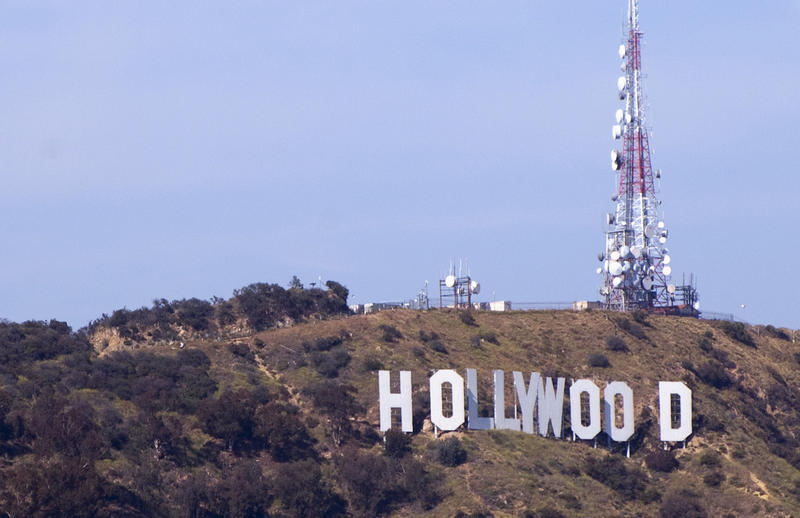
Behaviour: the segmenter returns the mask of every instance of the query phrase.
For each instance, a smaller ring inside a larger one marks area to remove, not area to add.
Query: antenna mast
[[[660,203],[656,196],[642,86],[641,47],[642,34],[639,29],[638,0],[628,0],[627,33],[625,43],[619,46],[622,74],[617,82],[619,100],[624,102],[624,107],[616,111],[616,123],[612,128],[613,139],[622,141],[622,150],[611,151],[612,169],[618,173],[618,192],[612,199],[616,204],[616,211],[607,215],[605,252],[598,255],[603,264],[597,271],[604,277],[604,285],[600,290],[606,309],[621,311],[644,309],[673,313],[687,304],[691,311],[696,311],[696,293],[692,287],[675,287],[669,283],[672,270],[671,259],[665,246],[668,232],[659,214]],[[675,292],[686,294],[690,300],[676,301]],[[660,179],[660,172],[656,172],[655,177]]]

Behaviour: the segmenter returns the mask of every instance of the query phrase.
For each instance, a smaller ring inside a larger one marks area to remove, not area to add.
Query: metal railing
[[[510,301],[510,308],[512,311],[519,310],[572,310],[574,302],[518,302]]]

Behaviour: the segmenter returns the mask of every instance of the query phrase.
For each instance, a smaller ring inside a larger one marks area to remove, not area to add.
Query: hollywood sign
[[[533,434],[535,413],[538,433],[546,437],[550,428],[557,439],[562,435],[565,383],[565,378],[544,378],[537,372],[532,372],[526,385],[522,372],[512,371],[513,387],[520,411],[520,417],[506,415],[505,392],[505,373],[501,370],[493,370],[494,392],[494,416],[479,416],[477,377],[476,369],[466,369],[466,382],[456,370],[437,370],[429,379],[431,423],[441,431],[454,431],[465,423],[470,430],[513,430]],[[634,433],[634,416],[633,391],[625,382],[613,381],[607,384],[603,392],[604,419],[601,425],[601,389],[589,378],[572,381],[569,391],[571,428],[575,437],[585,440],[594,440],[603,429],[612,441],[627,442]],[[686,440],[692,432],[691,390],[682,382],[660,381],[658,387],[660,440],[677,442]],[[399,408],[401,429],[405,432],[412,432],[412,387],[410,371],[399,371],[399,392],[391,392],[390,371],[381,370],[378,374],[380,417],[380,431],[386,431],[392,427],[392,409]],[[443,388],[449,385],[450,401],[443,401]]]

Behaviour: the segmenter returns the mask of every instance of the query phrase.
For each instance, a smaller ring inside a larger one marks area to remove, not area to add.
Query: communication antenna
[[[641,56],[642,34],[639,28],[639,15],[638,0],[628,0],[625,41],[618,49],[623,75],[616,80],[617,96],[624,105],[616,110],[611,131],[613,141],[621,141],[621,150],[618,146],[611,151],[611,168],[616,174],[618,186],[617,193],[611,200],[616,203],[616,211],[606,215],[605,251],[597,255],[603,265],[596,270],[603,278],[603,285],[600,291],[606,309],[624,311],[640,309],[673,313],[686,307],[697,316],[699,306],[697,293],[693,286],[676,286],[670,283],[672,259],[665,247],[669,234],[660,212],[660,202],[657,198],[654,178],[661,178],[661,170],[654,172],[651,164],[650,129],[647,125],[647,120],[642,82],[642,61]]]
[[[457,275],[454,268],[454,264],[451,260],[451,266],[448,274],[439,280],[439,307],[472,307],[472,296],[480,294],[481,288],[480,283],[471,278],[469,264],[464,260],[460,258]]]

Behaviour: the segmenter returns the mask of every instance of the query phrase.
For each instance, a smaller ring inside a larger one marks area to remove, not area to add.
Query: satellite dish
[[[671,257],[668,255],[664,255],[662,260],[663,264],[667,265],[670,264],[671,260]]]
[[[624,45],[620,45],[618,51],[619,55],[621,59],[624,59],[626,54],[626,46]]]
[[[664,244],[667,242],[667,237],[665,236],[661,236],[659,239],[659,243]]]
[[[698,301],[696,302],[695,302],[693,306],[695,310],[699,311],[700,307],[700,302]]]
[[[603,268],[599,267],[596,270],[596,274],[602,274],[603,270]]]
[[[448,287],[454,287],[456,282],[456,277],[453,275],[447,275],[445,279],[445,285]]]
[[[614,277],[612,281],[612,286],[616,288],[617,287],[618,287],[622,284],[623,280],[623,277],[619,276],[618,277]]]
[[[615,170],[619,170],[621,161],[621,158],[620,153],[616,150],[612,150],[611,153],[612,169]]]
[[[635,246],[630,248],[630,251],[633,257],[637,259],[641,258],[642,254],[642,252],[640,248]]]
[[[642,285],[645,290],[651,290],[653,285],[653,280],[649,277],[645,277],[642,281]]]
[[[613,261],[619,261],[620,257],[621,257],[620,252],[615,250],[616,251],[612,251],[610,255],[610,259]]]
[[[616,140],[620,138],[622,134],[622,129],[621,125],[613,125],[612,128],[612,138]]]
[[[622,263],[622,268],[623,272],[628,272],[631,268],[631,266],[629,262],[626,262]]]
[[[621,246],[619,251],[621,258],[626,258],[630,257],[630,248],[626,245]]]
[[[480,284],[476,281],[471,281],[470,285],[470,289],[472,293],[476,295],[480,293]]]
[[[662,270],[663,274],[667,276],[671,275],[672,271],[672,268],[669,266],[664,266]]]
[[[617,86],[619,91],[623,91],[626,87],[627,81],[626,77],[622,76],[620,76],[617,82]]]
[[[618,109],[616,112],[616,121],[617,123],[621,123],[623,119],[624,115],[624,113],[622,109]]]
[[[617,261],[611,261],[609,264],[609,272],[613,275],[617,276],[623,273],[623,267],[621,263]]]
[[[631,123],[633,119],[633,118],[630,112],[626,112],[625,114],[625,118],[627,123]]]
[[[664,229],[665,227],[665,223],[663,221],[659,221],[657,226],[658,226],[659,229]]]
[[[669,285],[667,286],[667,290],[670,294],[674,294],[676,290],[676,287],[673,285]]]
[[[644,230],[645,236],[649,238],[653,238],[656,234],[656,229],[652,224],[648,224],[645,228]]]

